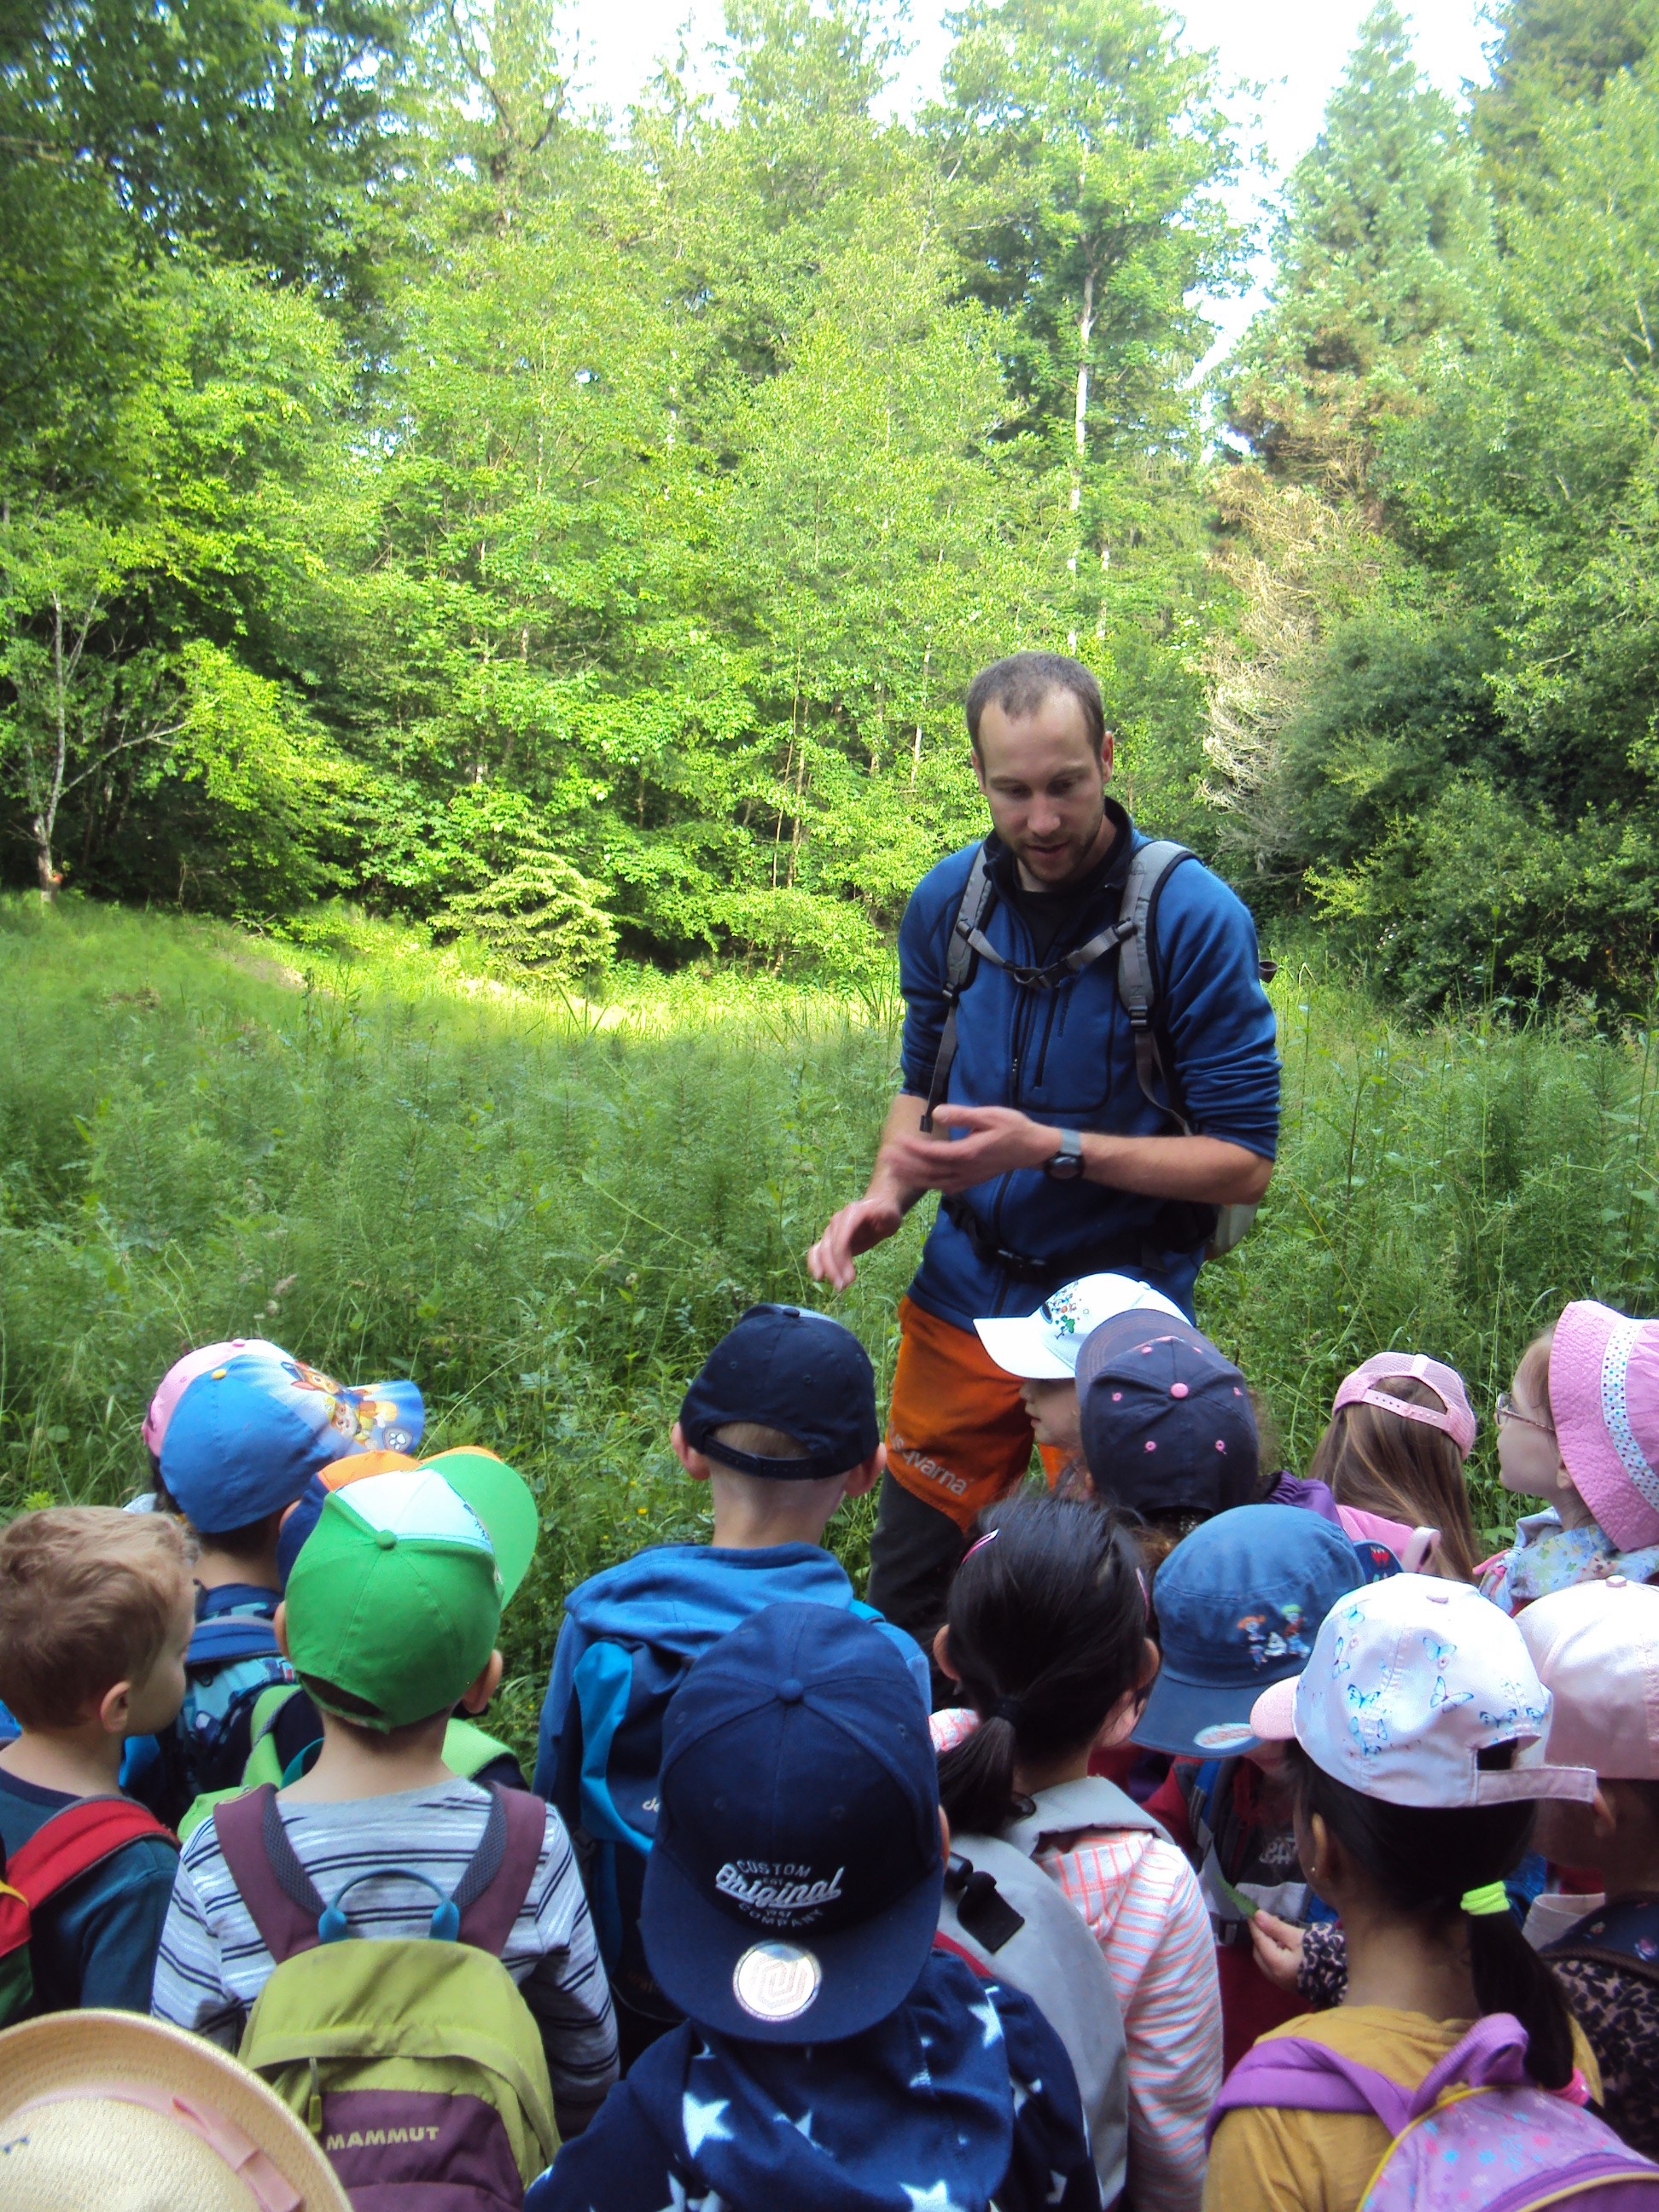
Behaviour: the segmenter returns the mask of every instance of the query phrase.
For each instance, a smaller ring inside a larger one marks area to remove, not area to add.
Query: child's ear
[[[942,1625],[937,1632],[932,1645],[932,1654],[934,1664],[940,1673],[954,1682],[959,1682],[960,1679],[952,1667],[950,1657],[948,1626]]]
[[[489,1660],[459,1701],[459,1710],[467,1716],[476,1717],[486,1711],[500,1684],[504,1669],[503,1656],[499,1650],[492,1650]]]
[[[287,1632],[286,1601],[283,1601],[277,1607],[272,1618],[272,1632],[281,1655],[286,1659],[291,1659],[291,1655]]]
[[[887,1455],[884,1442],[869,1458],[851,1471],[843,1480],[843,1498],[856,1498],[867,1494],[879,1480],[886,1465]]]
[[[676,1420],[671,1431],[671,1444],[684,1471],[692,1480],[707,1482],[711,1479],[711,1465],[706,1455],[688,1443],[680,1422]]]
[[[100,1727],[106,1735],[123,1738],[128,1734],[132,1684],[124,1680],[112,1686],[99,1701],[97,1717]]]

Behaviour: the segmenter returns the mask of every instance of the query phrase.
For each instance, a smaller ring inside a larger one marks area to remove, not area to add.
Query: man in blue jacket
[[[903,1302],[877,1530],[872,1543],[871,1601],[890,1620],[925,1634],[941,1619],[947,1585],[978,1513],[1024,1476],[1033,1441],[1016,1379],[994,1368],[973,1331],[975,1318],[1029,1310],[1067,1280],[1112,1269],[1139,1276],[1191,1312],[1194,1285],[1220,1206],[1254,1204],[1267,1188],[1277,1143],[1280,1072],[1251,915],[1226,884],[1190,857],[1162,879],[1146,931],[1164,1103],[1146,1096],[1113,948],[1072,968],[1065,961],[1117,925],[1134,854],[1149,842],[1107,793],[1114,750],[1096,679],[1074,659],[1026,652],[996,663],[976,677],[966,704],[975,772],[993,820],[981,943],[957,1004],[953,1055],[931,1134],[923,1125],[950,1014],[951,948],[980,847],[965,848],[930,870],[911,897],[900,933],[901,981],[907,1004],[901,1091],[890,1107],[866,1194],[836,1212],[808,1257],[812,1274],[840,1290],[852,1284],[857,1257],[896,1232],[906,1210],[930,1189],[942,1197],[918,1272]]]

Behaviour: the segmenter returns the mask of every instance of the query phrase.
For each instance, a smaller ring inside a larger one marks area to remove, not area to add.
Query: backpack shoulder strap
[[[1035,1855],[1048,1838],[1088,1832],[1148,1832],[1168,1839],[1168,1832],[1159,1821],[1114,1783],[1103,1777],[1086,1777],[1034,1793],[1034,1812],[1003,1830],[1004,1838],[1030,1856]]]
[[[957,1010],[962,994],[970,978],[975,956],[972,938],[980,932],[995,897],[995,884],[990,874],[987,840],[977,848],[951,929],[948,950],[945,995],[946,1012],[921,1126],[924,1132],[932,1131],[934,1109],[944,1100],[957,1051]]]
[[[1138,1084],[1147,1100],[1177,1122],[1185,1134],[1192,1133],[1181,1107],[1170,1070],[1165,1066],[1153,1016],[1158,997],[1152,936],[1153,908],[1164,883],[1178,864],[1195,857],[1189,849],[1170,840],[1156,840],[1139,848],[1133,854],[1120,905],[1121,947],[1118,957],[1117,988],[1133,1032]]]
[[[212,1816],[218,1843],[230,1875],[263,1942],[276,1963],[318,1945],[324,1903],[293,1850],[276,1806],[275,1789],[270,1784],[215,1806]]]
[[[258,1615],[222,1614],[198,1623],[186,1651],[186,1664],[191,1666],[217,1665],[240,1659],[281,1656],[271,1620]]]
[[[544,1848],[548,1808],[545,1801],[530,1792],[491,1784],[491,1810],[477,1850],[453,1894],[460,1913],[459,1940],[500,1958],[526,1899]]]
[[[1659,1984],[1659,1898],[1650,1896],[1622,1899],[1587,1914],[1542,1951],[1546,1959],[1565,1962],[1578,1960],[1605,1965]]]
[[[471,1779],[498,1759],[513,1756],[510,1747],[471,1722],[453,1717],[447,1726],[441,1753],[444,1764],[462,1778]]]
[[[1403,2087],[1373,2069],[1310,2038],[1267,2036],[1253,2046],[1228,2075],[1208,2118],[1206,2143],[1227,2111],[1262,2107],[1341,2113],[1371,2113],[1383,2124],[1391,2137],[1399,2135],[1412,2117],[1412,2098]]]
[[[132,1842],[149,1836],[177,1847],[177,1838],[141,1804],[125,1797],[106,1796],[84,1799],[52,1816],[9,1857],[4,1872],[5,1882],[24,1897],[33,1912],[64,1887]]]

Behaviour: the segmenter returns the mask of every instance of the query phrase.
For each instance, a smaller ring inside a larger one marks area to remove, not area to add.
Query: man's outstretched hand
[[[1060,1133],[1012,1108],[941,1105],[933,1115],[935,1128],[963,1130],[969,1133],[954,1142],[946,1136],[906,1133],[895,1135],[885,1148],[885,1160],[894,1175],[909,1188],[954,1194],[1015,1170],[1041,1166],[1055,1155]]]
[[[807,1255],[808,1270],[816,1279],[828,1282],[836,1291],[844,1291],[854,1283],[856,1258],[896,1233],[903,1217],[903,1206],[897,1200],[866,1196],[838,1209]]]

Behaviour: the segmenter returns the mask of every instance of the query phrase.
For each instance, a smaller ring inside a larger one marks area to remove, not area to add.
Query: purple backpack
[[[1605,2124],[1563,2097],[1539,2088],[1524,2072],[1525,2032],[1513,2014],[1496,2014],[1482,2018],[1413,2092],[1364,2064],[1309,2038],[1273,2037],[1257,2043],[1229,2075],[1210,2118],[1211,2133],[1229,2110],[1255,2107],[1374,2114],[1395,2138],[1369,2185],[1358,2212],[1659,2212],[1659,2167],[1627,2148]]]

